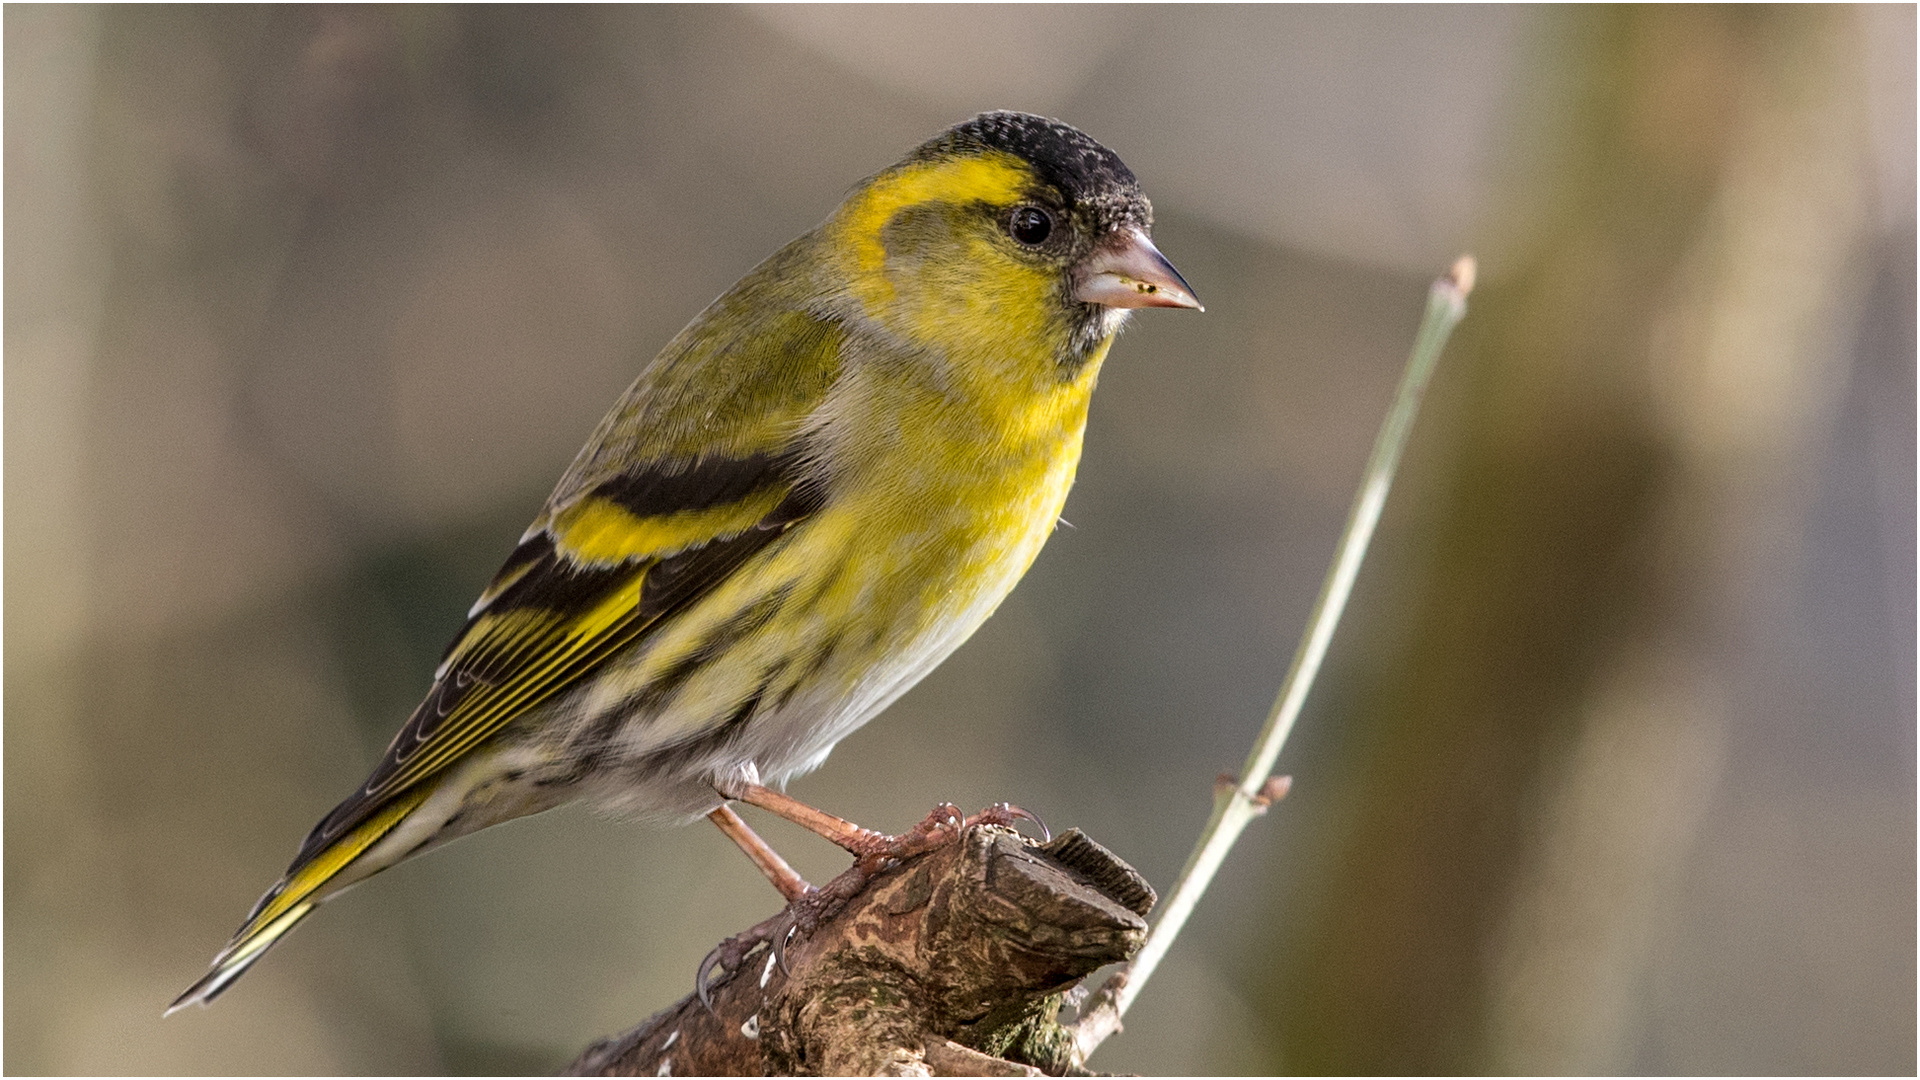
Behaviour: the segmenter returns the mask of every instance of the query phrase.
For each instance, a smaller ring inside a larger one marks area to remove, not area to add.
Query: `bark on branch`
[[[1072,1035],[1056,1022],[1064,992],[1099,967],[1129,959],[1143,940],[1155,893],[1135,871],[1075,829],[1039,846],[1000,828],[974,827],[950,844],[880,873],[808,937],[790,944],[784,973],[763,946],[712,992],[711,1011],[692,995],[624,1034],[595,1043],[568,1068],[569,1075],[1061,1075],[1071,1068]]]

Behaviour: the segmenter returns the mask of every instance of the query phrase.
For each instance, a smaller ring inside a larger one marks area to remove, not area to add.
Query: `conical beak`
[[[1074,298],[1084,302],[1119,308],[1166,307],[1204,309],[1178,271],[1156,248],[1142,229],[1130,228],[1121,231],[1088,255],[1075,270]]]

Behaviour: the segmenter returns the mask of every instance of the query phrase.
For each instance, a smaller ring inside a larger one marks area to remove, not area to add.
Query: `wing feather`
[[[405,792],[432,777],[527,710],[553,697],[712,589],[821,504],[820,479],[804,466],[799,434],[839,374],[847,335],[841,323],[798,306],[793,289],[810,260],[805,236],[769,259],[708,308],[650,364],[594,432],[543,511],[469,613],[469,620],[449,646],[428,693],[361,788],[327,815],[307,838],[287,874],[295,873]]]
[[[516,548],[453,643],[429,691],[360,790],[333,810],[309,835],[288,873],[314,859],[397,795],[440,772],[521,714],[556,695],[735,572],[742,564],[820,506],[816,485],[802,480],[794,454],[759,454],[737,459],[707,459],[679,469],[639,469],[603,483]],[[593,521],[587,541],[574,546],[569,522]],[[625,540],[608,524],[625,516]],[[696,521],[707,528],[698,538],[687,527]],[[651,547],[630,538],[652,537]]]

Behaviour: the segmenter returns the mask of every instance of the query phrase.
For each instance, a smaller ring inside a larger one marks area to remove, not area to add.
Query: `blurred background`
[[[1018,108],[1067,118],[1122,154],[1157,205],[1156,237],[1209,307],[1137,318],[1105,369],[1068,518],[1023,585],[969,645],[793,791],[870,826],[902,829],[935,803],[1011,800],[1098,838],[1167,889],[1208,812],[1214,775],[1237,767],[1283,674],[1435,273],[1471,249],[1482,281],[1442,368],[1326,675],[1282,764],[1294,794],[1251,830],[1099,1068],[1122,1072],[1910,1073],[1915,1070],[1915,23],[1914,8],[486,7],[7,7],[5,11],[5,1070],[31,1073],[544,1072],[685,994],[710,945],[774,911],[777,898],[713,828],[654,831],[567,809],[493,830],[379,877],[315,918],[212,1009],[160,1020],[324,812],[377,760],[468,606],[598,418],[653,352],[709,299],[921,139],[984,108]],[[845,864],[826,844],[754,817],[815,881]]]

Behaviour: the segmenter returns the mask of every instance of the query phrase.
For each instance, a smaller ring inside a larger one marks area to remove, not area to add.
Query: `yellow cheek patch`
[[[743,532],[765,518],[787,492],[779,488],[767,488],[741,501],[707,509],[642,517],[607,499],[587,498],[558,516],[551,529],[557,549],[577,563],[595,566],[609,566],[632,559],[665,557],[692,546]]]

